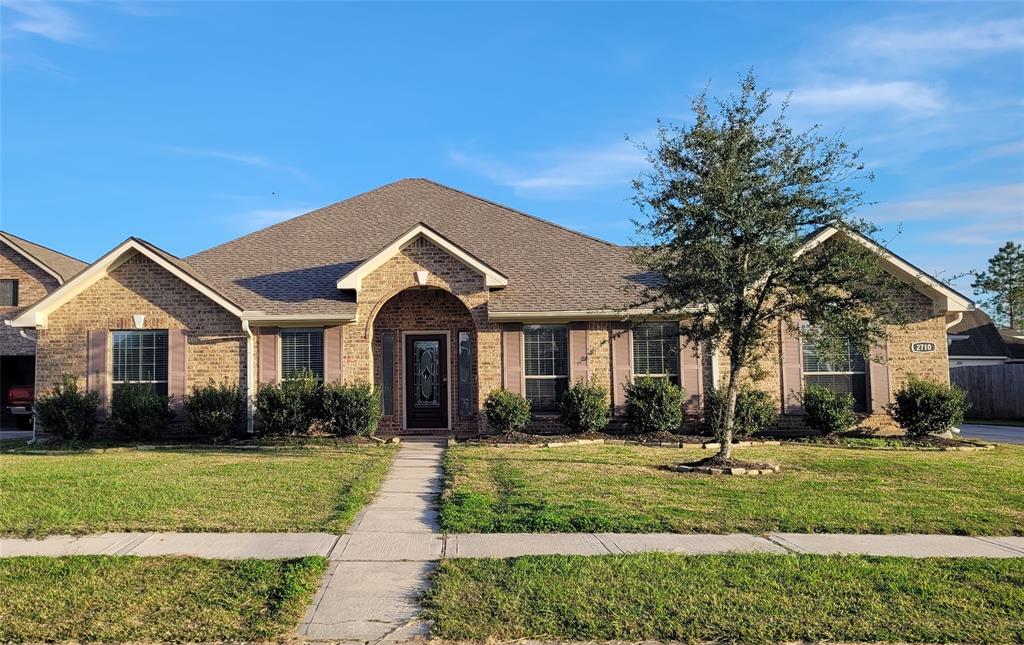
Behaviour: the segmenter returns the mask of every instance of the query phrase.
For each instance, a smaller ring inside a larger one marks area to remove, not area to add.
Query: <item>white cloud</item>
[[[851,31],[846,46],[850,53],[859,57],[884,57],[893,58],[914,57],[916,62],[923,64],[950,61],[950,56],[968,54],[990,54],[1024,50],[1024,19],[1006,19],[970,23],[950,24],[938,27],[928,27],[888,24],[877,24],[860,26]]]
[[[304,182],[310,182],[309,176],[301,170],[292,166],[277,163],[262,155],[238,153],[216,149],[196,148],[177,146],[161,146],[161,149],[178,154],[223,160],[244,165],[264,168],[273,171],[288,174]]]
[[[69,12],[62,7],[50,2],[29,2],[22,0],[3,0],[0,4],[0,12],[7,15],[3,22],[3,33],[5,37],[17,33],[30,34],[61,43],[76,43],[86,39],[87,35],[81,23]]]
[[[1021,226],[1024,226],[1024,183],[1011,183],[980,187],[972,187],[943,191],[923,198],[880,204],[869,210],[866,214],[870,219],[879,222],[891,222],[959,218],[968,218],[974,222],[984,218],[1016,218]]]
[[[511,187],[520,193],[563,193],[616,184],[624,185],[642,169],[646,162],[644,154],[631,143],[625,141],[616,144],[570,151],[559,151],[533,154],[535,161],[523,163],[518,167],[486,157],[455,150],[449,152],[449,159],[458,165],[480,173],[498,184]]]
[[[793,90],[791,103],[795,106],[833,111],[838,110],[866,110],[895,109],[913,113],[933,113],[945,108],[945,100],[940,92],[925,83],[905,81],[871,82],[867,80],[840,85],[809,87],[804,87]]]

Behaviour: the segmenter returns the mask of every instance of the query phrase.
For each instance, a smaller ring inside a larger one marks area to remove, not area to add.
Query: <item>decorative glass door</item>
[[[448,423],[448,379],[446,335],[406,335],[405,385],[406,419],[408,428],[445,428]]]

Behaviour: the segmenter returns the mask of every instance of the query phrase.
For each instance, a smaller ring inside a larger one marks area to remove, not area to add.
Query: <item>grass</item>
[[[27,452],[0,454],[0,534],[19,536],[110,531],[344,531],[358,511],[374,496],[388,469],[395,450],[389,446],[351,446],[332,449],[299,449],[264,451],[228,449],[82,452],[60,456]]]
[[[699,449],[593,446],[542,449],[471,446],[450,448],[445,460],[446,486],[442,499],[441,524],[447,532],[753,532],[941,533],[945,534],[1024,535],[1024,447],[1002,446],[992,451],[962,452],[886,451],[800,445],[738,448],[732,453],[739,458],[781,464],[781,473],[758,477],[677,474],[666,467],[708,455]]]
[[[504,560],[449,560],[441,562],[424,602],[427,618],[435,620],[431,635],[445,639],[483,641],[490,639],[647,640],[770,642],[798,641],[1019,642],[1024,641],[1024,559],[912,559],[800,555],[702,555],[644,554],[615,556],[535,556]]]
[[[325,569],[327,560],[318,556],[292,560],[251,560],[231,561],[184,558],[151,558],[96,556],[22,557],[0,559],[0,642],[81,641],[237,641],[273,638],[295,628]]]

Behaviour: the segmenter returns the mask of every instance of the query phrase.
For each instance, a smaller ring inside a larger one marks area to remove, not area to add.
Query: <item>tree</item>
[[[1024,247],[1009,240],[988,262],[988,270],[977,274],[972,286],[976,292],[990,295],[982,302],[993,311],[996,319],[1014,329],[1024,330]]]
[[[633,259],[652,276],[638,291],[638,306],[653,307],[655,314],[693,312],[680,324],[680,333],[723,354],[728,361],[725,419],[721,428],[719,461],[730,460],[737,396],[742,381],[756,379],[781,324],[817,343],[822,354],[838,356],[844,338],[865,356],[885,335],[885,324],[903,322],[897,299],[904,287],[883,270],[875,253],[859,242],[876,232],[873,226],[851,215],[862,202],[862,194],[849,185],[857,179],[870,179],[854,151],[836,137],[822,136],[816,127],[797,134],[786,123],[786,101],[775,119],[769,118],[771,93],[757,88],[752,71],[741,82],[741,93],[710,105],[705,92],[692,100],[693,122],[682,127],[659,122],[656,147],[643,146],[652,168],[634,182],[635,202],[644,216],[635,222],[640,236]],[[835,235],[818,247],[808,248],[809,237],[828,226],[841,228],[847,235]]]

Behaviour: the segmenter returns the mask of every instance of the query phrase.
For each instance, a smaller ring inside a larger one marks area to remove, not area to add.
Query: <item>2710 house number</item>
[[[936,347],[935,343],[929,342],[915,342],[911,344],[911,351],[914,353],[921,353],[934,352]]]

